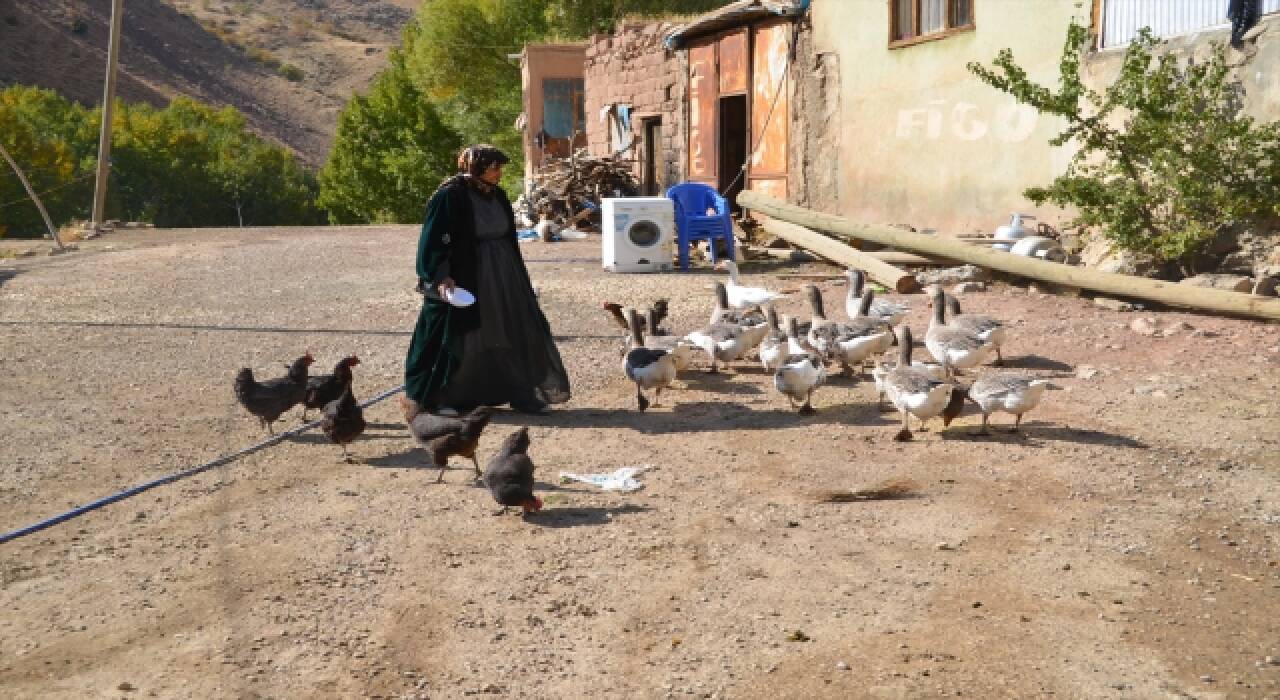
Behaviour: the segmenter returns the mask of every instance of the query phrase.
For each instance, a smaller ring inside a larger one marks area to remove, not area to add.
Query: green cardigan
[[[424,300],[406,357],[405,372],[406,396],[429,408],[434,396],[447,384],[459,365],[461,337],[479,325],[478,304],[465,308],[453,307],[439,297],[434,288],[444,277],[452,277],[457,285],[471,291],[478,288],[474,214],[464,177],[456,176],[445,181],[429,200],[419,240],[416,265],[420,288],[424,290]],[[514,216],[509,199],[500,187],[494,191],[506,211],[510,225],[509,243],[524,264],[516,236]],[[524,284],[532,292],[532,285],[526,274],[522,280],[508,280],[506,284]]]

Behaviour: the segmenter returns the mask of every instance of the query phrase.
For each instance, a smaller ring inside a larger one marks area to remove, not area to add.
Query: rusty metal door
[[[748,41],[747,32],[745,28],[725,35],[718,42],[719,95],[744,94],[748,91]]]
[[[687,174],[688,180],[704,182],[716,186],[718,155],[716,148],[716,124],[718,92],[718,77],[716,67],[716,42],[712,41],[690,47],[689,54],[688,170]]]
[[[789,85],[788,81],[790,22],[781,21],[752,27],[752,87],[751,100],[752,142],[756,149],[751,159],[748,181],[751,189],[785,200],[787,195],[788,155]]]

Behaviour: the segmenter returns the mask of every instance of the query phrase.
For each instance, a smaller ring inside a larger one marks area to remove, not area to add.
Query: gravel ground
[[[1101,310],[1085,299],[1038,295],[1010,286],[965,298],[967,308],[1011,321],[1010,363],[1055,384],[1020,436],[970,437],[978,417],[895,444],[896,419],[876,411],[871,383],[838,380],[815,395],[816,416],[796,416],[755,366],[742,363],[716,378],[693,372],[652,411],[640,416],[619,366],[616,331],[598,304],[672,298],[674,327],[688,329],[705,319],[714,273],[616,277],[600,270],[597,240],[523,248],[574,383],[574,400],[544,417],[500,413],[480,444],[482,462],[513,427],[529,424],[546,509],[537,516],[500,515],[463,460],[438,484],[401,424],[395,400],[377,404],[351,465],[317,432],[0,546],[0,692],[7,697],[805,697],[1280,697],[1280,326],[1178,313],[1143,314],[1190,325],[1168,337],[1146,337],[1128,330],[1135,315]],[[263,431],[234,402],[231,379],[242,365],[268,376],[308,349],[324,372],[348,352],[360,355],[356,388],[364,398],[396,385],[419,298],[410,291],[416,227],[119,232],[68,255],[0,260],[0,330],[6,367],[0,400],[0,532],[259,441]],[[652,465],[641,491],[623,496],[558,482],[559,471],[608,472],[623,465]],[[913,479],[921,496],[896,502],[819,503],[817,491],[871,485],[890,478]],[[745,275],[772,288],[796,291],[801,281],[777,274],[831,268],[751,262]],[[927,311],[916,295],[910,323],[922,331]],[[829,300],[843,291],[835,281],[823,285]],[[781,310],[801,311],[796,294]]]

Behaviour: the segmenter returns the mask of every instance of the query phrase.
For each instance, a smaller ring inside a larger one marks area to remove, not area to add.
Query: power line
[[[66,188],[79,182],[95,177],[95,173],[90,173],[73,180],[37,193],[37,195],[43,195]],[[31,201],[29,197],[22,198],[3,203],[0,203],[0,209]]]

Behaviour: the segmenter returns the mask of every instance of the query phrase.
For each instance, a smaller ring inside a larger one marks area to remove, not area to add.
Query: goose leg
[[[636,395],[638,410],[642,413],[647,409],[650,404],[648,400],[643,394],[640,388],[639,384],[637,384],[637,390]]]
[[[895,435],[894,440],[900,442],[910,441],[912,438],[912,434],[909,429],[909,415],[906,411],[902,411],[902,416],[903,422],[902,429]]]
[[[816,413],[816,411],[811,404],[811,392],[809,392],[804,403],[799,410],[799,415],[811,415]]]
[[[655,389],[655,398],[651,405],[659,405],[661,398],[661,394],[663,390],[663,387],[659,387]]]
[[[1015,424],[1011,427],[1009,432],[1014,433],[1020,433],[1020,422],[1022,414],[1015,414]]]
[[[1001,351],[999,346],[995,346],[995,351],[997,355],[997,360],[993,363],[995,367],[996,366],[1003,366],[1004,363]]]
[[[990,432],[988,428],[988,422],[989,414],[984,411],[982,418],[982,423],[981,428],[977,431],[972,432],[971,434],[976,435],[990,435]]]
[[[475,471],[477,479],[482,478],[482,472],[478,464],[474,451],[473,450],[471,457]]]

